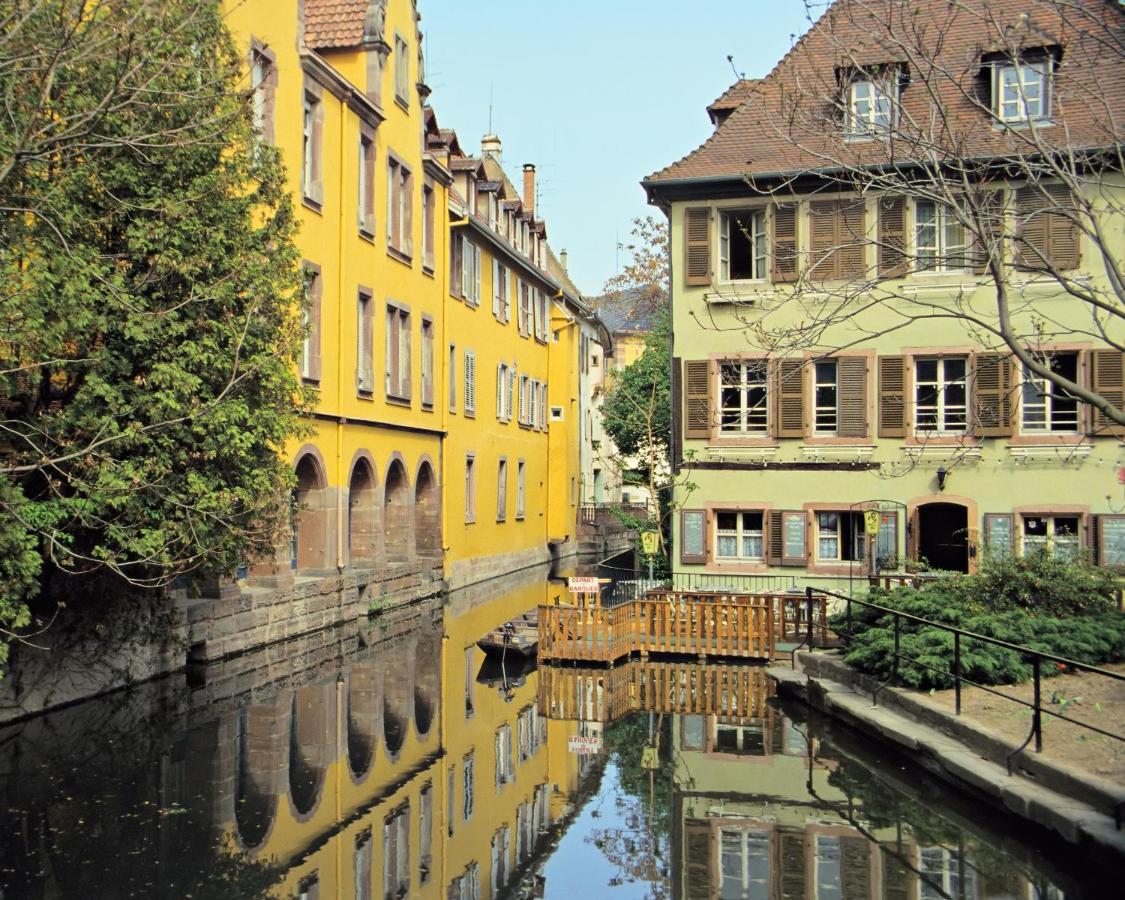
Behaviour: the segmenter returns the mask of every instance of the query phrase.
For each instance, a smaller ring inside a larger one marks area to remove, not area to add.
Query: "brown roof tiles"
[[[370,0],[305,0],[305,42],[314,49],[327,49],[359,46],[363,42],[365,19]]]

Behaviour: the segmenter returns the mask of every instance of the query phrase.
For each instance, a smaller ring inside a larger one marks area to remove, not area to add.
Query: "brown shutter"
[[[826,201],[810,201],[809,206],[810,242],[809,277],[815,280],[830,280],[839,277],[839,262],[840,256],[835,250],[839,233],[840,205],[835,199]]]
[[[905,437],[907,433],[906,410],[906,356],[880,356],[878,362],[878,377],[879,437]]]
[[[765,552],[767,565],[776,566],[781,566],[784,552],[783,512],[779,510],[769,510],[766,514],[766,534],[765,538],[766,544]]]
[[[1077,268],[1081,260],[1080,245],[1080,232],[1074,221],[1066,215],[1055,213],[1049,216],[1050,242],[1052,264],[1059,270],[1065,271]],[[1046,189],[1056,207],[1070,211],[1076,210],[1074,198],[1065,184],[1048,185]]]
[[[686,900],[710,900],[711,896],[713,857],[711,824],[707,821],[690,820],[684,823],[683,831],[684,849],[683,858],[686,862],[684,866],[682,897]]]
[[[774,204],[772,211],[772,282],[787,282],[796,280],[798,272],[797,259],[797,211],[798,207],[796,203]]]
[[[788,358],[773,361],[773,385],[775,402],[774,421],[774,432],[777,438],[800,438],[804,436],[805,411],[804,370],[803,360],[799,358]]]
[[[682,459],[682,434],[683,412],[682,379],[682,365],[680,357],[673,357],[671,373],[672,423],[671,446],[671,464],[674,472],[678,472]]]
[[[312,282],[310,292],[311,297],[310,320],[310,353],[309,372],[310,380],[319,382],[322,376],[322,352],[321,348],[322,338],[322,292],[323,280],[319,271],[312,274]]]
[[[1020,222],[1020,245],[1017,263],[1022,270],[1040,270],[1049,267],[1059,270],[1069,270],[1078,267],[1080,259],[1080,233],[1074,222],[1060,210],[1073,210],[1075,201],[1066,185],[1058,184],[1022,187],[1016,193],[1017,214]]]
[[[687,208],[684,213],[685,257],[685,280],[687,285],[692,286],[708,285],[711,281],[711,217],[709,208]]]
[[[846,201],[840,201],[839,230],[837,237],[838,250],[836,254],[838,260],[836,268],[838,277],[862,279],[867,275],[866,256],[866,201],[862,198]]]
[[[1023,270],[1041,270],[1050,264],[1049,216],[1043,211],[1047,203],[1037,187],[1022,187],[1016,191],[1016,210],[1019,241],[1017,246],[1016,265]]]
[[[1088,525],[1087,533],[1090,562],[1095,565],[1102,565],[1100,544],[1101,518],[1103,517],[1096,515],[1087,515]]]
[[[879,234],[879,276],[886,278],[899,278],[907,272],[905,218],[905,201],[903,197],[882,197],[878,204]]]
[[[807,861],[804,834],[804,830],[796,832],[779,831],[777,835],[778,844],[780,896],[788,898],[806,897],[806,886],[807,876],[806,871]]]
[[[838,359],[839,416],[838,433],[840,437],[864,438],[868,437],[867,418],[867,399],[866,395],[867,381],[867,362],[865,357],[842,357]]]
[[[779,565],[789,567],[803,567],[807,565],[809,551],[808,534],[808,516],[804,511],[796,510],[787,510],[780,513],[780,530]],[[786,540],[789,523],[791,519],[796,519],[801,528],[802,536],[802,554],[790,557]]]
[[[982,353],[972,356],[972,410],[974,434],[985,437],[998,437],[1009,436],[1013,433],[1012,400],[1013,388],[1013,367],[1011,357],[1005,354],[993,353]]]
[[[978,195],[972,242],[972,263],[974,273],[980,275],[987,274],[989,261],[989,244],[1003,258],[1003,249],[1001,245],[1004,232],[1004,215],[1003,192],[999,190],[985,190]],[[987,236],[988,244],[981,240],[981,236]]]
[[[706,360],[694,360],[683,362],[684,380],[684,408],[685,412],[684,435],[685,439],[707,439],[710,435],[712,409],[710,363]]]
[[[1125,354],[1113,349],[1098,349],[1089,351],[1087,365],[1090,374],[1089,380],[1092,391],[1120,409],[1125,409]],[[1125,427],[1112,422],[1101,411],[1093,410],[1089,419],[1091,426],[1089,430],[1091,434],[1125,436]]]

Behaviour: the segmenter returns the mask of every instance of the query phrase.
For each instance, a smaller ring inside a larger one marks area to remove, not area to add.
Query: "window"
[[[435,241],[436,215],[435,192],[432,182],[428,180],[423,185],[423,214],[424,222],[423,245],[423,269],[431,272],[435,269]]]
[[[471,417],[475,416],[475,352],[466,350],[464,356],[464,409],[465,415]]]
[[[514,780],[514,764],[511,729],[510,725],[503,725],[495,733],[495,772],[496,786],[498,790]]]
[[[472,306],[479,306],[481,293],[481,252],[480,247],[470,241],[464,240],[462,245],[461,262],[461,297]]]
[[[929,435],[952,435],[963,434],[967,428],[967,394],[966,381],[967,361],[965,357],[955,358],[924,358],[915,360],[915,428],[918,433]]]
[[[738,559],[764,561],[763,516],[762,512],[717,512],[716,517],[716,556],[721,559]]]
[[[733,433],[766,436],[768,431],[767,382],[767,365],[764,360],[745,363],[725,363],[720,366],[720,386],[721,390],[720,431],[724,433]]]
[[[395,56],[394,73],[394,80],[395,100],[404,107],[409,107],[409,72],[410,64],[408,42],[400,35],[396,33],[394,51]]]
[[[494,835],[492,839],[491,850],[492,867],[491,874],[491,897],[498,897],[508,882],[509,874],[510,844],[510,833],[508,825],[503,825]]]
[[[547,430],[548,386],[544,383],[540,383],[540,401],[538,409],[538,417],[539,415],[538,427],[542,430]]]
[[[471,454],[466,455],[465,476],[465,519],[466,523],[475,523],[476,474],[475,456]]]
[[[277,80],[276,60],[273,54],[260,45],[256,45],[250,52],[250,72],[253,109],[253,124],[260,141],[266,144],[273,144],[275,140],[275,103]]]
[[[306,87],[303,102],[302,148],[302,188],[304,198],[314,204],[319,205],[323,203],[322,165],[323,105],[318,91]]]
[[[856,80],[850,84],[848,94],[848,132],[854,135],[871,135],[888,133],[894,126],[895,108],[897,104],[897,84],[892,81],[885,80]]]
[[[456,810],[456,765],[455,760],[450,762],[449,768],[447,773],[446,796],[446,809],[447,835],[452,838],[455,832]]]
[[[506,520],[507,504],[507,462],[506,458],[501,457],[498,466],[497,495],[497,521],[502,522]]]
[[[1008,123],[1047,119],[1050,115],[1050,92],[1053,61],[1049,56],[1035,61],[1006,61],[993,66],[993,86],[994,112],[1001,121]]]
[[[521,336],[529,336],[530,332],[532,315],[529,285],[521,279],[517,279],[518,323],[518,329]]]
[[[720,834],[720,885],[718,897],[723,898],[768,898],[770,890],[770,865],[771,861],[769,832],[721,829]]]
[[[371,900],[372,852],[372,835],[369,828],[357,836],[355,842],[353,863],[355,896],[356,900]]]
[[[862,512],[818,512],[816,516],[817,526],[817,558],[821,561],[864,561],[866,557],[866,540],[864,516]]]
[[[386,314],[386,349],[385,388],[388,398],[409,401],[411,396],[411,324],[409,311],[388,303]]]
[[[505,423],[512,421],[514,382],[515,377],[513,368],[504,363],[499,363],[497,369],[496,396],[496,413],[498,421]]]
[[[375,170],[375,145],[373,131],[364,127],[361,133],[359,147],[358,215],[358,226],[361,233],[368,237],[375,237],[375,203],[374,192]]]
[[[304,336],[301,355],[301,376],[304,381],[317,383],[321,376],[321,309],[322,287],[321,273],[318,267],[306,262],[304,266],[304,293],[302,313],[302,322]]]
[[[476,661],[476,647],[473,645],[466,648],[464,653],[465,667],[464,671],[465,685],[465,718],[471,718],[474,713],[476,676],[477,672]]]
[[[369,395],[375,390],[373,350],[374,340],[373,334],[374,328],[374,302],[370,291],[361,289],[357,298],[357,351],[356,382],[357,390],[362,394]]]
[[[474,754],[471,752],[464,757],[463,764],[463,793],[462,816],[463,821],[467,822],[472,818],[474,807],[475,781],[474,762]]]
[[[526,510],[526,461],[521,459],[517,465],[517,482],[516,517],[519,521],[524,518]]]
[[[722,281],[754,280],[766,278],[768,273],[767,250],[764,209],[721,212],[720,218],[720,277]]]
[[[451,235],[450,244],[449,290],[451,295],[457,297],[462,297],[463,269],[463,258],[465,241],[462,233],[458,231]]]
[[[923,200],[915,201],[915,250],[916,268],[920,271],[952,271],[965,269],[967,264],[967,246],[964,228],[948,205]]]
[[[920,900],[938,900],[945,897],[975,897],[979,895],[976,889],[977,871],[967,857],[954,850],[947,850],[941,847],[923,847],[919,849],[920,871]]]
[[[423,885],[429,880],[432,866],[432,848],[433,790],[432,783],[427,783],[421,790],[419,796],[419,827],[420,831],[419,840],[419,871],[420,881]]]
[[[821,360],[814,365],[814,433],[821,436],[838,434],[838,366],[836,360]]]
[[[387,237],[389,247],[402,256],[411,257],[413,250],[413,183],[411,171],[399,161],[393,158],[388,160],[388,186]]]
[[[480,900],[479,865],[474,861],[465,869],[464,873],[453,880],[448,893],[448,900]]]
[[[536,339],[542,342],[546,342],[550,333],[550,297],[545,293],[537,289],[534,292],[534,329]]]
[[[451,343],[448,348],[448,393],[449,411],[456,414],[457,406],[457,356],[456,345]]]
[[[1078,431],[1078,400],[1054,383],[1024,368],[1021,391],[1022,429],[1025,433],[1073,433]],[[1078,379],[1078,354],[1073,352],[1045,354],[1040,360],[1054,373],[1075,383]]]
[[[434,333],[433,322],[428,318],[423,318],[421,328],[421,401],[423,408],[432,409],[434,404]]]
[[[1079,553],[1079,517],[1075,515],[1058,516],[1044,515],[1023,516],[1022,524],[1023,554],[1028,555],[1038,552],[1045,552],[1058,559],[1075,559]]]
[[[384,854],[383,858],[384,874],[384,897],[389,898],[405,897],[409,890],[410,884],[409,859],[409,806],[404,806],[386,819],[384,823]]]
[[[508,289],[508,268],[494,258],[493,263],[493,315],[502,323],[510,322],[510,301]]]

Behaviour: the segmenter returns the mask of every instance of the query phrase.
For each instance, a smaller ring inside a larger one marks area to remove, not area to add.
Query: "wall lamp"
[[[939,492],[944,491],[947,478],[950,473],[945,467],[939,467],[936,472],[937,482]]]

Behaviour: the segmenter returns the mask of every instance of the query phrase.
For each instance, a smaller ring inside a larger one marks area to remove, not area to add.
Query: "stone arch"
[[[378,542],[381,531],[380,524],[381,505],[378,500],[378,485],[375,464],[369,453],[360,450],[353,461],[348,485],[347,530],[347,541],[350,565],[355,568],[373,569],[378,567]]]
[[[289,735],[288,776],[290,801],[296,817],[302,821],[312,815],[321,797],[326,769],[331,759],[332,737],[335,707],[331,703],[332,715],[329,714],[330,705],[326,695],[329,689],[335,690],[335,683],[329,683],[299,688],[292,693]]]
[[[395,452],[387,469],[384,488],[383,523],[385,546],[385,557],[388,565],[404,565],[409,563],[413,556],[413,519],[412,500],[407,470],[400,454]]]
[[[383,673],[383,735],[385,748],[390,758],[395,759],[404,745],[409,724],[412,683],[408,662],[400,646],[387,658]]]
[[[317,573],[332,570],[332,537],[334,517],[324,461],[318,449],[308,444],[297,455],[295,465],[297,484],[293,497],[293,510],[291,526],[291,565],[299,572]]]
[[[353,780],[359,781],[366,777],[372,766],[377,742],[381,695],[379,688],[377,670],[370,666],[359,666],[352,670],[348,680],[347,703],[347,745],[349,765]]]
[[[280,773],[284,766],[284,742],[286,711],[270,704],[239,708],[236,714],[234,742],[234,778],[233,793],[236,830],[243,847],[254,850],[263,846],[272,830],[276,817]]]
[[[413,708],[415,729],[420,738],[428,735],[437,716],[438,704],[440,700],[440,639],[432,632],[420,637],[415,643],[413,653]]]
[[[440,496],[432,464],[428,457],[423,457],[419,465],[415,482],[414,507],[414,532],[417,557],[439,561],[442,557],[442,543],[440,505]]]

